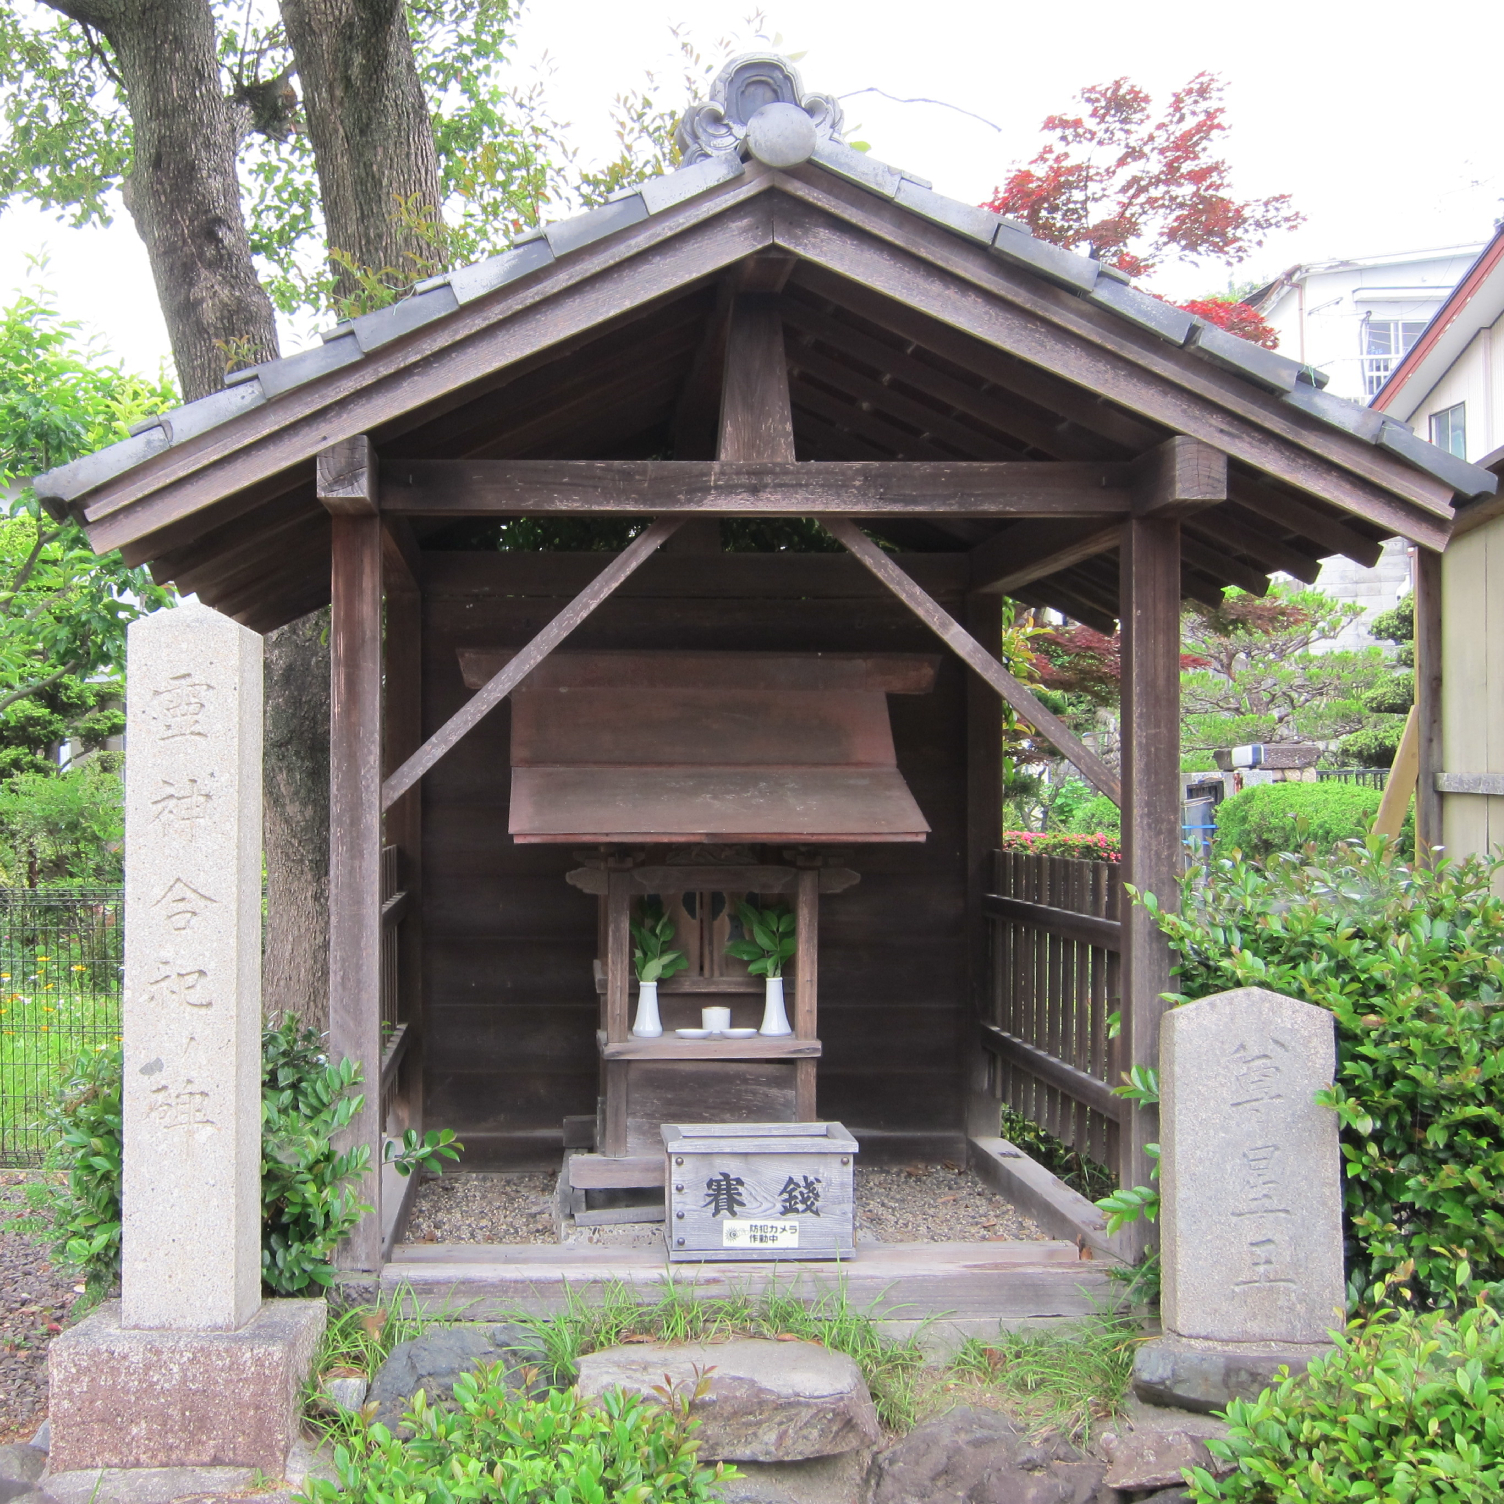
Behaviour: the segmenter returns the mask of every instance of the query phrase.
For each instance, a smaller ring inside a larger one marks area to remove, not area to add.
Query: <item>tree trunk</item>
[[[263,1006],[267,1017],[290,1011],[321,1032],[328,1027],[329,930],[328,921],[330,662],[326,612],[316,612],[269,634],[265,640],[264,785],[264,845],[267,874]]]
[[[132,120],[133,158],[123,197],[146,246],[185,401],[221,389],[227,369],[276,357],[278,349],[272,306],[254,271],[241,205],[236,167],[238,131],[232,108],[224,96],[217,56],[214,18],[207,0],[46,0],[55,9],[104,35],[111,45]]]
[[[329,247],[343,251],[367,268],[394,271],[404,284],[440,268],[442,250],[433,240],[411,230],[412,209],[436,215],[440,197],[438,164],[428,109],[417,70],[405,7],[394,0],[282,0],[281,12],[297,66],[318,174]],[[359,286],[347,270],[332,262],[337,296],[350,297]]]

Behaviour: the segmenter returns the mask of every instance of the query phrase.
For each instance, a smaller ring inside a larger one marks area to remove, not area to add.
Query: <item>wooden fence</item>
[[[1117,1127],[1127,1103],[1111,1095],[1110,1083],[1119,1080],[1115,1041],[1109,1039],[1109,1018],[1120,1006],[1119,959],[1121,945],[1119,865],[1011,851],[992,852],[993,884],[983,901],[991,930],[991,987],[987,1015],[980,1022],[982,1044],[993,1060],[988,1079],[994,1097],[1075,1149],[1114,1169],[1118,1161]]]

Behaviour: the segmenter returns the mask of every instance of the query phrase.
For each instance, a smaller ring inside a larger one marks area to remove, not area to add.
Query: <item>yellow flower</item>
[[[71,969],[75,972],[82,972],[88,969],[84,964],[75,964]]]
[[[36,957],[36,960],[41,961],[49,961],[51,957],[39,953]]]

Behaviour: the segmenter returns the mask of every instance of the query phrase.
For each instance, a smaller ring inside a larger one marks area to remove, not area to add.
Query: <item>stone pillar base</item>
[[[300,1394],[327,1319],[323,1299],[279,1299],[264,1302],[248,1324],[235,1333],[122,1329],[119,1302],[109,1302],[57,1338],[49,1352],[51,1441],[50,1468],[55,1474],[86,1469],[213,1467],[257,1468],[270,1478],[280,1478],[299,1429]]]
[[[1232,1398],[1251,1399],[1275,1382],[1280,1367],[1288,1367],[1292,1375],[1303,1372],[1312,1359],[1331,1351],[1330,1344],[1264,1343],[1231,1343],[1189,1338],[1169,1333],[1138,1345],[1133,1366],[1133,1391],[1142,1401],[1206,1413],[1224,1409]]]

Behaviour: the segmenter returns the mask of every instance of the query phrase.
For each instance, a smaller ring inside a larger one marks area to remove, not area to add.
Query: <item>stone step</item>
[[[564,1308],[570,1298],[600,1301],[612,1290],[627,1290],[648,1302],[672,1287],[706,1299],[744,1291],[754,1295],[777,1290],[813,1299],[844,1291],[851,1306],[881,1319],[907,1323],[935,1317],[1029,1325],[1081,1318],[1115,1302],[1117,1286],[1108,1277],[1109,1262],[1083,1258],[1073,1243],[1054,1241],[1033,1243],[933,1243],[861,1245],[851,1260],[806,1262],[675,1265],[671,1272],[660,1249],[532,1245],[399,1245],[382,1274],[383,1291],[428,1315],[447,1314],[473,1320],[493,1319],[510,1310],[546,1316]]]

